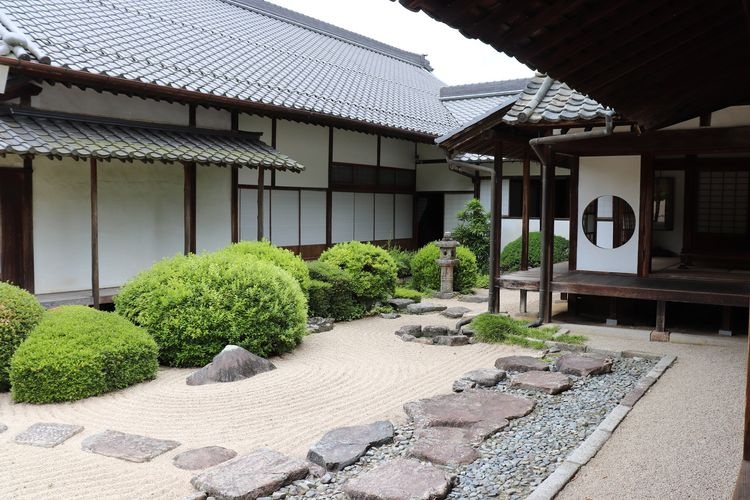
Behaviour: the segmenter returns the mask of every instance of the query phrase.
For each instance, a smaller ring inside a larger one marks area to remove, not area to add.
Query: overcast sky
[[[403,49],[420,54],[427,54],[436,76],[449,85],[484,82],[533,76],[533,72],[524,65],[477,40],[469,40],[457,31],[433,19],[421,12],[415,13],[390,0],[269,0],[273,3]]]

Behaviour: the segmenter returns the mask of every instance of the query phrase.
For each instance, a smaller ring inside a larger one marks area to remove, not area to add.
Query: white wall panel
[[[238,118],[238,127],[240,131],[261,133],[261,140],[268,145],[272,145],[272,119],[268,117],[264,117],[245,113],[239,113]]]
[[[473,183],[469,178],[449,170],[447,164],[421,164],[417,165],[416,176],[416,191],[473,191]]]
[[[407,239],[413,237],[413,220],[414,216],[413,199],[413,195],[395,194],[395,239]]]
[[[231,130],[231,112],[222,109],[208,108],[201,106],[196,106],[196,127],[203,128],[223,130]]]
[[[375,240],[390,240],[394,239],[394,194],[381,194],[379,193],[375,195]]]
[[[748,125],[750,124],[750,106],[733,106],[712,113],[711,120],[711,127],[726,127]]]
[[[301,193],[301,245],[325,244],[326,240],[326,193],[322,191],[309,191],[303,190]]]
[[[426,160],[445,159],[445,152],[436,145],[435,144],[419,143],[417,145],[417,153],[420,160]]]
[[[294,246],[299,244],[299,191],[274,190],[271,194],[271,240],[273,244],[280,246]]]
[[[355,210],[354,193],[338,192],[332,192],[332,242],[335,243],[350,241],[354,239],[354,214]]]
[[[257,189],[243,189],[239,189],[240,233],[240,239],[253,241],[257,239]],[[264,193],[264,237],[269,240],[270,220],[270,191],[266,189]]]
[[[197,166],[196,171],[196,248],[197,252],[206,251],[214,251],[231,243],[231,169],[222,167],[206,166]]]
[[[333,162],[373,165],[377,165],[377,136],[375,135],[339,129],[334,129],[333,144]]]
[[[302,173],[284,172],[276,172],[276,182],[278,186],[327,188],[328,184],[328,153],[329,131],[327,127],[317,126],[284,120],[277,120],[277,150],[299,162],[306,168]]]
[[[458,224],[458,220],[456,216],[459,211],[464,209],[467,202],[473,198],[473,194],[469,193],[446,193],[444,196],[444,232],[453,231]]]
[[[4,157],[0,158],[0,167],[6,168],[9,167],[22,168],[24,162],[22,157],[18,155],[13,155],[11,154]]]
[[[383,137],[381,140],[381,166],[409,169],[415,169],[415,143],[404,140]]]
[[[361,241],[372,241],[374,232],[374,194],[370,193],[355,193],[354,200],[354,239]]]

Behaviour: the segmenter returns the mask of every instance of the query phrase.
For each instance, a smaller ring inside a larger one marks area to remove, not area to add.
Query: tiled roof
[[[428,71],[428,65],[423,56],[408,53],[258,0],[0,0],[0,20],[5,27],[0,34],[7,43],[6,32],[15,31],[25,40],[10,37],[15,55],[40,61],[47,58],[55,66],[283,107],[320,113],[403,130],[437,135],[459,124],[438,98],[442,83]],[[16,26],[11,30],[5,20]]]
[[[495,95],[503,95],[514,94],[523,91],[531,78],[521,78],[508,80],[447,86],[440,89],[440,95],[441,99],[454,98],[468,98],[485,97]]]
[[[513,98],[525,88],[529,79],[516,79],[512,80],[472,84],[444,87],[440,89],[441,100],[455,118],[459,125],[467,124],[476,118],[494,109],[502,107],[511,102]]]
[[[224,132],[182,127],[176,127],[121,121],[106,121],[99,118],[73,115],[45,113],[26,109],[7,107],[0,109],[0,152],[6,153],[87,158],[149,161],[186,162],[224,166],[259,167],[296,171],[303,171],[303,166],[260,141],[257,134],[237,132]]]

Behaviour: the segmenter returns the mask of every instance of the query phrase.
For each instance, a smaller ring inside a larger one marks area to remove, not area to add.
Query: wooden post
[[[258,167],[257,196],[257,240],[260,241],[264,238],[264,173],[265,169],[262,167]]]
[[[521,236],[522,240],[521,247],[520,270],[528,270],[529,239],[530,195],[530,188],[531,184],[530,175],[530,160],[529,151],[524,152],[523,167],[522,196],[522,221]],[[527,290],[520,290],[519,308],[519,312],[523,314],[527,313]]]
[[[579,201],[578,197],[579,175],[579,157],[574,157],[571,161],[570,169],[569,188],[569,249],[568,270],[573,271],[577,269],[577,246],[578,228],[580,223],[579,216]]]
[[[650,340],[657,342],[668,342],[670,338],[670,334],[666,329],[666,301],[657,301],[656,320],[655,328],[650,335]]]
[[[491,178],[491,216],[490,239],[489,266],[489,280],[490,284],[488,308],[490,313],[495,313],[499,312],[499,291],[497,281],[500,275],[500,248],[502,225],[502,182],[503,160],[503,145],[501,140],[496,140],[494,148],[494,159],[493,174]]]
[[[721,326],[719,332],[720,335],[727,336],[732,336],[732,308],[729,306],[722,306],[722,313]]]
[[[99,263],[98,226],[98,177],[97,160],[94,158],[90,158],[90,179],[91,227],[91,268],[92,300],[94,308],[99,309],[100,305]]]
[[[195,163],[185,163],[184,168],[184,249],[184,254],[196,253],[196,167]]]
[[[639,234],[638,249],[638,275],[644,277],[648,276],[651,271],[651,257],[653,206],[654,195],[653,191],[654,187],[654,159],[652,154],[642,154],[641,159],[640,200]]]
[[[33,161],[31,157],[25,157],[23,162],[24,170],[24,189],[22,219],[22,247],[23,261],[22,265],[23,283],[23,287],[31,293],[34,293],[35,282],[34,275],[33,222]]]
[[[231,209],[230,222],[231,239],[232,243],[240,242],[239,221],[239,174],[237,166],[231,166],[231,186],[230,205]]]
[[[472,179],[473,187],[473,197],[478,200],[480,199],[481,193],[481,179],[480,175],[478,171],[475,171],[475,172]]]
[[[542,164],[542,180],[541,241],[542,246],[541,255],[540,296],[539,298],[540,317],[543,322],[547,323],[551,321],[552,292],[551,292],[554,228],[554,180],[555,168],[553,162],[553,156],[547,147],[544,152],[545,160]]]

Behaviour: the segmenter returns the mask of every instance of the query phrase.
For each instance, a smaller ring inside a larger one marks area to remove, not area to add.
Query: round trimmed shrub
[[[421,291],[440,290],[440,269],[436,261],[439,256],[439,250],[435,243],[429,243],[417,252],[412,261],[412,271],[413,287]],[[469,293],[477,283],[478,277],[477,261],[475,255],[466,247],[460,246],[455,250],[458,262],[454,270],[454,289],[463,293]]]
[[[288,351],[298,345],[306,331],[306,299],[297,281],[286,271],[271,263],[250,255],[217,252],[209,254],[178,256],[160,261],[125,284],[115,299],[116,311],[137,325],[144,327],[158,343],[160,361],[166,365],[182,367],[204,366],[228,344],[238,345],[260,356],[268,356]]]
[[[306,264],[299,256],[288,250],[276,246],[265,240],[261,241],[245,241],[229,245],[220,251],[230,254],[241,255],[251,255],[274,264],[290,273],[297,282],[306,294],[310,286],[310,276]]]
[[[354,292],[354,287],[351,277],[343,270],[333,264],[317,261],[307,263],[311,278],[308,306],[309,316],[330,317],[337,321],[346,321],[361,318],[366,312],[365,307],[357,301]]]
[[[83,306],[63,306],[46,313],[42,321],[16,351],[11,360],[10,367],[11,393],[14,400],[19,402],[46,403],[76,400],[123,388],[155,377],[158,366],[156,343],[145,331],[114,313],[100,311]]]
[[[42,319],[44,312],[43,308],[34,296],[25,290],[5,282],[0,282],[0,391],[7,391],[10,387],[8,374],[10,359],[17,348]]]
[[[327,250],[320,256],[318,260],[337,266],[349,275],[352,281],[353,291],[358,300],[368,302],[387,299],[393,294],[397,280],[397,266],[393,259],[386,250],[368,243],[363,243],[355,241],[340,243]]]
[[[514,272],[520,270],[522,239],[519,238],[506,245],[501,254],[501,268],[504,273]],[[528,267],[531,268],[539,267],[541,262],[541,232],[529,232]],[[561,236],[555,236],[553,246],[553,259],[554,263],[564,262],[569,258],[569,241]]]

